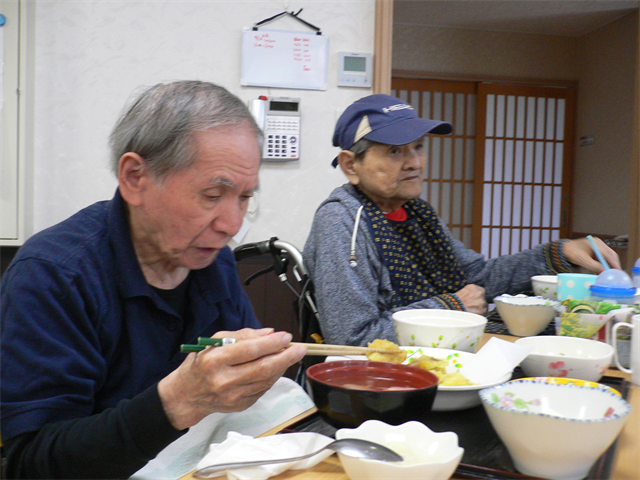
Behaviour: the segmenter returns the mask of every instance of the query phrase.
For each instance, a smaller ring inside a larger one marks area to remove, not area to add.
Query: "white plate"
[[[402,346],[401,348],[408,351],[408,358],[402,363],[409,364],[413,360],[423,355],[427,355],[437,358],[446,359],[450,362],[446,369],[447,373],[459,372],[464,375],[472,382],[478,384],[463,386],[439,386],[432,409],[434,411],[448,411],[465,409],[480,405],[481,401],[478,393],[481,389],[504,383],[511,379],[512,371],[498,378],[485,378],[481,384],[474,381],[473,375],[465,375],[466,366],[474,361],[475,353],[447,349],[427,347],[409,346]],[[325,361],[343,360],[347,359],[356,360],[367,360],[366,356],[328,356]]]

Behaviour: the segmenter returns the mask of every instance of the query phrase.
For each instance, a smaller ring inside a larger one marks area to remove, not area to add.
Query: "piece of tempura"
[[[375,339],[374,341],[368,343],[368,347],[372,348],[390,350],[392,351],[388,353],[376,352],[371,352],[366,354],[367,358],[372,361],[382,361],[394,363],[402,363],[406,358],[407,352],[403,350],[400,350],[398,345],[390,341],[381,339]]]

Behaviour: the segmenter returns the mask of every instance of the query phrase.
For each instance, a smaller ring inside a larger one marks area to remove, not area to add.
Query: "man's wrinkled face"
[[[158,256],[158,260],[173,266],[200,269],[212,264],[220,251],[240,229],[249,201],[258,185],[258,173],[260,162],[259,146],[254,131],[247,127],[222,128],[196,133],[195,137],[198,153],[196,162],[186,170],[171,175],[160,182],[154,183],[144,197],[142,223],[145,241]]]
[[[363,159],[354,162],[354,169],[357,175],[357,184],[370,199],[386,212],[387,205],[399,206],[408,201],[419,196],[422,190],[423,174],[426,163],[426,153],[424,147],[424,142],[422,138],[409,144],[398,146],[374,143],[367,150]]]

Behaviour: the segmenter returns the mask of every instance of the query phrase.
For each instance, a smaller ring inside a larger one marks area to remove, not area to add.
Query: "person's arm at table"
[[[398,308],[392,308],[393,288],[389,273],[376,249],[364,220],[359,224],[355,249],[356,266],[351,266],[350,259],[351,239],[355,221],[342,204],[335,202],[322,206],[315,215],[313,226],[303,252],[306,265],[314,284],[316,301],[323,336],[326,343],[364,346],[375,339],[384,339],[397,342],[392,315],[395,311],[424,308],[441,309],[461,309],[461,303],[454,294],[438,295]],[[471,287],[463,292],[473,294]]]
[[[268,329],[255,330],[245,329],[236,332],[217,332],[216,337],[234,337],[240,341],[222,348],[210,348],[197,353],[191,353],[179,367],[159,382],[158,389],[164,410],[174,428],[181,430],[194,425],[209,414],[216,412],[236,412],[245,410],[255,403],[285,372],[287,368],[301,360],[306,352],[306,348],[301,346],[290,346],[292,335],[286,332],[267,333]]]
[[[185,433],[177,430],[172,426],[164,413],[156,385],[132,399],[121,401],[117,406],[98,414],[87,417],[61,421],[45,425],[38,431],[24,433],[3,442],[7,459],[7,478],[17,479],[24,478],[70,479],[75,478],[112,479],[127,478],[141,468],[167,445]]]
[[[245,329],[238,332],[218,332],[219,336],[233,336],[244,341],[237,344],[189,355],[179,368],[156,385],[130,400],[121,401],[117,406],[95,415],[48,424],[36,432],[28,432],[12,438],[5,442],[9,478],[127,478],[141,468],[167,445],[182,435],[191,426],[210,413],[240,411],[249,407],[269,389],[288,367],[302,358],[305,352],[303,347],[288,347],[292,336],[284,331],[271,334],[271,329],[253,330]]]

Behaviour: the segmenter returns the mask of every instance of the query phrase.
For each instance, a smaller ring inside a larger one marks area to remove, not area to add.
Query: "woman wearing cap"
[[[592,250],[586,239],[557,241],[512,255],[486,260],[483,255],[467,248],[454,238],[431,206],[420,198],[424,168],[427,160],[422,138],[428,133],[442,135],[452,133],[452,124],[419,118],[410,105],[392,96],[377,94],[360,99],[347,108],[337,121],[332,144],[342,149],[333,162],[334,168],[338,164],[350,182],[335,189],[317,210],[303,254],[305,263],[314,283],[320,323],[325,342],[332,344],[365,345],[376,338],[397,342],[391,315],[396,311],[413,308],[438,308],[484,313],[490,300],[499,294],[531,292],[530,276],[539,275],[573,271],[578,265],[596,273],[602,271],[603,266],[591,257]],[[596,239],[605,257],[613,267],[620,268],[617,254]]]

